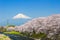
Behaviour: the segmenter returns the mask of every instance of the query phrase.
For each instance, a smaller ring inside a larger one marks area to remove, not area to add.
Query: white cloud
[[[20,19],[21,18],[26,19],[30,19],[30,17],[20,13],[16,15],[12,18],[15,19]]]

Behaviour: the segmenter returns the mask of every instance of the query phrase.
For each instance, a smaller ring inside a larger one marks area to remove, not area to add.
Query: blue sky
[[[10,23],[14,23],[17,24],[17,22],[18,21],[23,21],[21,23],[26,21],[21,19],[22,20],[20,20],[18,20],[16,21],[15,19],[15,22],[12,18],[14,16],[20,13],[22,13],[32,18],[34,18],[44,16],[44,17],[47,16],[54,14],[60,14],[60,0],[0,0],[0,25],[4,25],[5,24],[7,19],[9,19]]]

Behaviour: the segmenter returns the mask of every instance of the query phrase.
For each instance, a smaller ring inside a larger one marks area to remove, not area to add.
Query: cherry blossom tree
[[[47,38],[50,38],[54,40],[57,40],[60,34],[60,14],[54,14],[56,15],[52,15],[47,17],[43,17],[35,18],[30,21],[29,21],[26,23],[18,27],[16,27],[16,29],[17,31],[25,33],[26,32],[30,34],[31,35],[32,35],[34,31],[36,34],[43,33],[47,35]]]

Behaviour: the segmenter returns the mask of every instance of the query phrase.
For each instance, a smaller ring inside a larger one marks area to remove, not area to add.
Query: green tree
[[[15,27],[15,25],[7,25],[7,27]]]
[[[6,28],[2,26],[0,28],[0,32],[5,32],[6,30]]]

